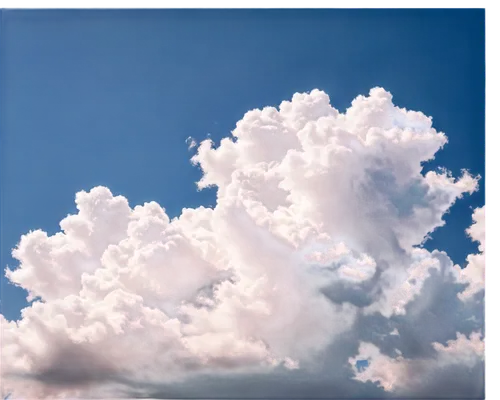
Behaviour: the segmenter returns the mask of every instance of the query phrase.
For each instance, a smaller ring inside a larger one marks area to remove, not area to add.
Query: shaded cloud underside
[[[484,340],[483,324],[484,262],[484,207],[474,211],[472,227],[466,233],[479,244],[478,254],[469,255],[466,269],[459,269],[444,252],[429,252],[419,246],[432,231],[444,224],[442,216],[458,198],[477,189],[478,179],[466,172],[456,179],[443,169],[422,174],[422,166],[448,141],[445,135],[432,128],[432,120],[421,113],[395,107],[390,93],[375,87],[367,97],[358,96],[344,114],[331,107],[328,95],[318,90],[296,95],[276,108],[248,111],[233,132],[217,146],[209,140],[188,143],[198,151],[191,160],[204,172],[198,187],[217,186],[217,205],[212,208],[184,209],[179,217],[171,219],[155,201],[131,208],[126,199],[101,186],[75,195],[78,212],[60,221],[61,232],[51,236],[39,230],[23,235],[13,254],[20,266],[6,273],[9,280],[27,290],[33,303],[23,310],[19,322],[2,319],[2,395],[14,398],[115,397],[290,397],[481,396],[483,392]]]

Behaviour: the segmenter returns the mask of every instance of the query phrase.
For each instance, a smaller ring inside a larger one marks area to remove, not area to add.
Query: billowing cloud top
[[[291,375],[307,389],[306,397],[329,397],[328,383],[349,394],[364,393],[408,395],[446,392],[448,374],[465,370],[476,380],[464,390],[481,394],[483,355],[482,295],[484,287],[484,207],[475,211],[468,235],[479,244],[479,254],[470,255],[465,270],[455,266],[444,252],[429,252],[419,246],[433,230],[444,224],[442,216],[458,198],[477,189],[478,179],[467,172],[457,179],[444,169],[422,173],[422,167],[448,140],[433,128],[429,116],[394,106],[390,92],[374,87],[368,96],[358,96],[344,114],[332,107],[328,95],[320,90],[299,94],[275,108],[248,111],[230,136],[216,145],[208,139],[198,144],[190,139],[189,148],[198,147],[192,160],[203,172],[198,187],[216,186],[217,205],[211,208],[184,209],[179,217],[171,218],[155,201],[132,208],[124,196],[115,196],[104,186],[76,194],[77,213],[62,219],[60,232],[52,236],[38,229],[23,236],[13,253],[20,266],[6,272],[8,280],[26,289],[33,304],[23,310],[20,321],[2,320],[2,395],[17,398],[112,397],[185,395],[209,375],[216,386],[204,396],[238,393],[243,381],[274,376],[276,384],[264,386],[268,392],[246,392],[270,397],[287,392]],[[319,393],[308,378],[314,372],[327,392]],[[440,324],[432,324],[431,314],[440,317]]]

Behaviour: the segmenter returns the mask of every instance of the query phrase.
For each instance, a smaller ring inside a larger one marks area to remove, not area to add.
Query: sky
[[[59,222],[76,211],[74,195],[82,190],[89,193],[77,199],[84,215],[66,223],[77,235],[89,215],[108,222],[126,212],[103,187],[126,198],[131,208],[153,201],[165,209],[170,219],[180,216],[183,208],[220,207],[212,224],[244,247],[261,235],[245,238],[222,223],[235,218],[230,196],[245,196],[257,187],[273,182],[273,173],[285,175],[296,206],[293,210],[309,221],[300,196],[312,195],[324,226],[345,227],[338,238],[329,230],[332,240],[342,239],[349,249],[351,267],[371,281],[374,275],[367,257],[379,266],[403,263],[383,237],[389,229],[412,259],[450,264],[432,250],[443,251],[457,266],[477,265],[479,233],[464,233],[474,223],[473,212],[484,205],[484,68],[484,10],[344,10],[140,10],[118,11],[3,10],[1,24],[1,237],[1,266],[15,271],[21,259],[28,266],[10,280],[2,276],[2,314],[8,322],[22,319],[21,310],[28,305],[26,288],[49,303],[57,300],[88,268],[69,276],[57,275],[58,267],[42,266],[44,245],[36,250],[20,246],[17,259],[10,254],[25,233],[38,228],[52,235],[60,231]],[[358,103],[342,128],[358,132],[357,120],[376,128],[380,122],[367,111],[379,107],[384,114],[389,91],[393,105],[432,117],[432,128],[447,135],[447,144],[418,116],[391,120],[395,127],[407,126],[430,133],[429,150],[383,147],[371,156],[387,164],[377,174],[363,157],[348,159],[322,184],[305,183],[292,172],[301,167],[281,154],[289,139],[253,142],[247,136],[275,114],[244,116],[249,111],[292,101],[290,126],[279,123],[270,132],[299,129],[299,118],[316,122],[329,104],[343,114],[358,95],[373,99]],[[406,373],[446,364],[453,345],[476,351],[483,343],[474,334],[482,325],[453,332],[462,320],[450,322],[449,331],[407,342],[400,370],[392,375],[405,382]],[[251,380],[247,375],[222,376],[214,388],[197,375],[194,393],[231,394],[256,379],[263,384],[258,396],[267,396],[274,379],[302,373],[297,360],[308,358],[297,349],[276,344],[277,375],[252,370]],[[363,366],[369,354],[375,360],[346,387],[344,392],[376,397],[391,391],[390,379],[379,377],[375,370],[383,369],[395,350],[385,343],[372,344],[362,337],[358,360]],[[352,310],[332,310],[340,325],[358,326],[362,332],[374,318],[378,327],[393,328],[394,314],[383,300],[362,299],[345,289],[351,305],[370,304],[376,314],[351,322]],[[353,199],[341,176],[354,180],[368,170],[370,179],[362,209],[366,218],[348,220],[334,210],[355,216],[360,212],[343,207]],[[186,394],[181,382],[170,382],[167,389],[156,382],[155,371],[142,378],[135,373],[111,381],[127,387],[126,380],[147,382],[147,395]],[[414,157],[425,173],[444,167],[456,178],[470,172],[442,193],[411,164]],[[113,243],[115,222],[98,234],[87,251],[91,258],[103,255],[102,243]],[[382,226],[374,215],[385,215],[377,206],[375,192],[389,197],[399,213]],[[60,388],[56,381],[72,381],[73,376],[61,377],[60,371],[48,367],[37,372],[33,381]],[[324,381],[312,383],[310,374],[295,378],[306,396],[325,395]],[[310,303],[316,311],[310,324],[321,322],[330,307],[308,292],[296,301]],[[221,364],[249,364],[261,350],[255,343],[233,342],[235,347],[249,350],[245,360],[216,360]],[[229,185],[232,168],[244,175],[248,165],[267,178],[238,181],[241,186]],[[237,128],[241,149],[226,143],[219,153],[200,143],[209,137],[216,147]],[[455,293],[457,300],[477,293],[470,276],[454,270],[460,282],[468,279],[469,289]],[[262,190],[255,197],[271,211],[280,195]],[[283,161],[281,171],[262,173],[257,161]],[[408,311],[397,329],[401,334],[420,318]],[[425,364],[418,349],[430,347],[435,353],[431,364]],[[434,199],[419,198],[423,184],[437,191]],[[391,171],[401,169],[401,175],[419,184],[401,184]],[[415,211],[421,207],[439,215],[437,221]],[[268,345],[276,338],[269,327],[262,327]],[[337,355],[343,340],[325,343]],[[118,204],[95,215],[100,202]],[[275,250],[281,255],[265,255],[262,259],[282,259],[288,251]],[[394,393],[417,393],[411,383]],[[136,213],[138,220],[156,211],[146,208]],[[196,269],[190,272],[204,282],[209,276]],[[235,263],[245,256],[231,253],[225,256]],[[428,282],[418,290],[429,291],[438,284]],[[190,342],[188,347],[198,354],[200,342]],[[50,267],[56,275],[49,279],[41,274]],[[201,189],[196,183],[202,179],[213,186]],[[343,335],[329,326],[322,329],[332,335]],[[89,371],[88,383],[102,384]],[[337,359],[355,359],[356,350]],[[447,376],[431,387],[444,388]],[[72,354],[88,355],[81,348],[71,349]],[[63,388],[80,390],[80,381]],[[60,262],[78,262],[66,254]],[[280,275],[292,289],[296,282]],[[304,339],[303,349],[316,348]],[[293,97],[295,93],[310,93],[309,97]],[[192,265],[191,254],[180,257]],[[480,211],[476,212],[476,225],[481,225]],[[423,243],[425,255],[414,249]],[[420,215],[413,222],[405,213]],[[214,355],[204,354],[206,364]],[[144,302],[157,303],[143,295]],[[189,149],[189,138],[197,144]],[[167,295],[184,297],[185,292]]]

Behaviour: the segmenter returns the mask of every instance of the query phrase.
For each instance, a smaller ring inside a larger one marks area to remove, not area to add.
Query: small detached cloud
[[[10,282],[27,290],[32,304],[23,310],[19,321],[8,321],[2,316],[1,348],[2,394],[12,399],[124,397],[185,397],[190,393],[228,397],[243,391],[266,397],[292,392],[303,397],[329,397],[329,385],[345,396],[408,396],[413,393],[450,395],[449,378],[461,371],[470,378],[458,388],[473,397],[483,390],[481,374],[484,352],[482,313],[484,281],[484,207],[474,211],[472,225],[466,233],[479,244],[479,254],[469,255],[467,268],[460,270],[444,252],[423,250],[419,245],[437,228],[444,225],[443,216],[458,199],[477,190],[479,177],[465,171],[458,178],[443,169],[422,172],[422,163],[432,159],[449,139],[433,128],[429,116],[394,105],[391,93],[376,87],[366,96],[358,96],[344,114],[332,107],[328,94],[319,90],[297,94],[279,106],[247,111],[230,136],[220,142],[187,140],[188,148],[197,150],[191,161],[203,171],[198,188],[216,187],[218,203],[212,208],[187,208],[173,218],[155,201],[132,207],[126,198],[102,186],[75,194],[76,212],[60,221],[60,231],[52,236],[39,229],[23,235],[12,254],[20,265],[5,272]]]
[[[188,150],[190,150],[194,149],[197,145],[198,144],[196,140],[190,136],[186,139],[186,144],[188,144]]]

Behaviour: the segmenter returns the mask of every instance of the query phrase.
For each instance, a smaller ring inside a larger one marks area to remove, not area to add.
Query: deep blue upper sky
[[[54,234],[61,219],[74,211],[75,192],[98,185],[106,185],[116,194],[124,194],[132,205],[153,200],[160,202],[170,216],[177,216],[182,208],[214,204],[214,191],[197,192],[195,182],[201,173],[190,164],[185,140],[189,135],[199,140],[210,134],[214,140],[227,136],[248,109],[277,104],[297,92],[320,88],[329,94],[334,106],[343,112],[357,94],[367,94],[370,88],[379,85],[392,92],[395,104],[433,116],[436,129],[446,132],[450,140],[432,164],[445,166],[457,176],[463,167],[482,176],[480,192],[460,200],[446,217],[447,225],[435,232],[425,247],[446,250],[455,262],[463,265],[466,255],[478,248],[465,237],[464,230],[471,222],[471,207],[484,205],[484,10],[150,10],[108,11],[2,10],[1,49],[1,266],[16,265],[9,252],[23,234],[38,227]],[[24,291],[2,282],[2,313],[9,319],[18,318],[20,309],[26,304]]]

